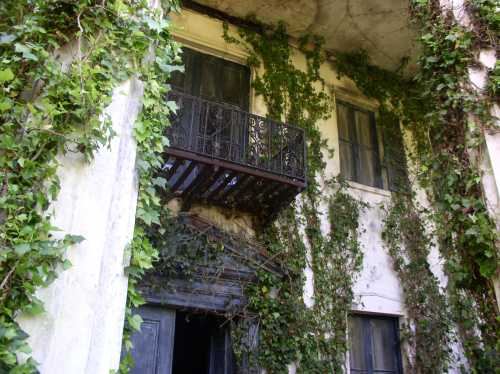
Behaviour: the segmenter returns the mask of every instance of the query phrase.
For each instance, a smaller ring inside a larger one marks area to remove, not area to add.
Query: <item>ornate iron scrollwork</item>
[[[171,125],[167,132],[171,147],[189,151],[206,156],[232,162],[296,179],[305,181],[305,156],[305,134],[303,129],[267,119],[263,117],[243,111],[231,105],[213,102],[173,90],[169,95],[168,99],[176,102],[179,108],[177,114],[171,116]]]

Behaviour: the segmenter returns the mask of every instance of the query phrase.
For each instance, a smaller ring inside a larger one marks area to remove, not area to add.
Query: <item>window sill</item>
[[[369,193],[374,194],[385,197],[391,197],[391,191],[375,187],[365,185],[352,181],[347,181],[349,188],[364,192],[368,192]]]

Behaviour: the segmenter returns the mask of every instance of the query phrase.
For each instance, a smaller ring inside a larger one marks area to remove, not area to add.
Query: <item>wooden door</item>
[[[133,348],[131,352],[135,365],[129,372],[131,374],[171,374],[172,369],[175,323],[175,311],[158,307],[150,306],[142,306],[137,312],[143,319],[140,332],[135,332],[132,337]]]
[[[209,374],[234,374],[234,368],[233,361],[234,361],[229,328],[218,328],[214,330],[211,336],[210,355]]]

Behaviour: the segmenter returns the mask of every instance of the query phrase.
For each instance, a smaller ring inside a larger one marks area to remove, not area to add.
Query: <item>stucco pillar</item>
[[[497,229],[500,230],[500,134],[498,130],[500,127],[499,115],[500,109],[495,103],[492,110],[493,118],[497,118],[494,131],[487,130],[484,134],[484,141],[485,145],[483,154],[479,155],[480,157],[479,161],[482,173],[482,177],[483,191],[490,215],[496,225]],[[493,48],[476,51],[478,58],[478,65],[469,67],[469,79],[476,89],[480,93],[486,89],[489,69],[493,69],[497,59],[496,52]],[[458,22],[463,26],[470,29],[475,26],[466,10],[465,0],[439,0],[444,12],[451,11]],[[492,280],[494,286],[498,307],[500,310],[500,267]]]
[[[105,111],[111,116],[114,130],[117,134],[112,141],[109,149],[105,147],[98,151],[92,163],[86,163],[78,153],[70,153],[60,158],[61,166],[59,170],[61,192],[51,208],[54,213],[54,225],[66,233],[82,235],[86,240],[70,249],[67,256],[72,264],[71,268],[62,272],[52,286],[38,291],[38,297],[44,301],[46,313],[36,317],[20,316],[19,321],[23,329],[30,335],[29,342],[33,350],[33,356],[38,363],[41,374],[108,374],[110,369],[116,369],[119,363],[127,287],[127,279],[124,273],[124,250],[132,238],[134,225],[137,196],[137,179],[135,170],[136,146],[132,131],[141,103],[143,88],[141,82],[133,79],[124,83],[115,90],[111,104]]]

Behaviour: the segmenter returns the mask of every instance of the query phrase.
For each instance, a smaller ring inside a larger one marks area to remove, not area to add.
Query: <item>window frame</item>
[[[350,149],[354,178],[350,179],[346,178],[348,180],[366,186],[386,190],[384,179],[384,172],[382,164],[379,140],[380,133],[377,131],[376,120],[376,115],[375,111],[361,107],[348,101],[336,98],[335,105],[337,124],[337,131],[340,128],[339,123],[339,116],[338,105],[341,104],[349,109],[348,117],[349,123],[347,124],[349,131],[355,134],[355,140],[342,138],[339,130],[338,132],[339,150],[341,142],[348,145]],[[358,168],[360,161],[360,149],[368,150],[373,153],[374,185],[363,183],[360,178],[361,172]],[[356,111],[368,114],[370,120],[371,140],[373,147],[368,147],[360,143],[355,123],[355,113]],[[342,160],[339,152],[340,168],[340,173],[342,176]]]
[[[349,351],[348,363],[349,365],[349,374],[356,374],[360,373],[365,374],[392,373],[392,371],[386,370],[375,370],[373,367],[374,358],[372,350],[372,343],[373,333],[370,327],[370,320],[378,320],[391,321],[394,331],[395,346],[393,354],[396,360],[396,369],[395,374],[404,374],[401,348],[401,344],[399,324],[399,316],[380,314],[370,313],[354,312],[349,314],[348,318],[354,317],[361,318],[362,338],[363,349],[364,355],[364,359],[367,365],[367,369],[353,369],[351,366],[351,345]],[[349,338],[349,344],[352,345],[352,339]]]

